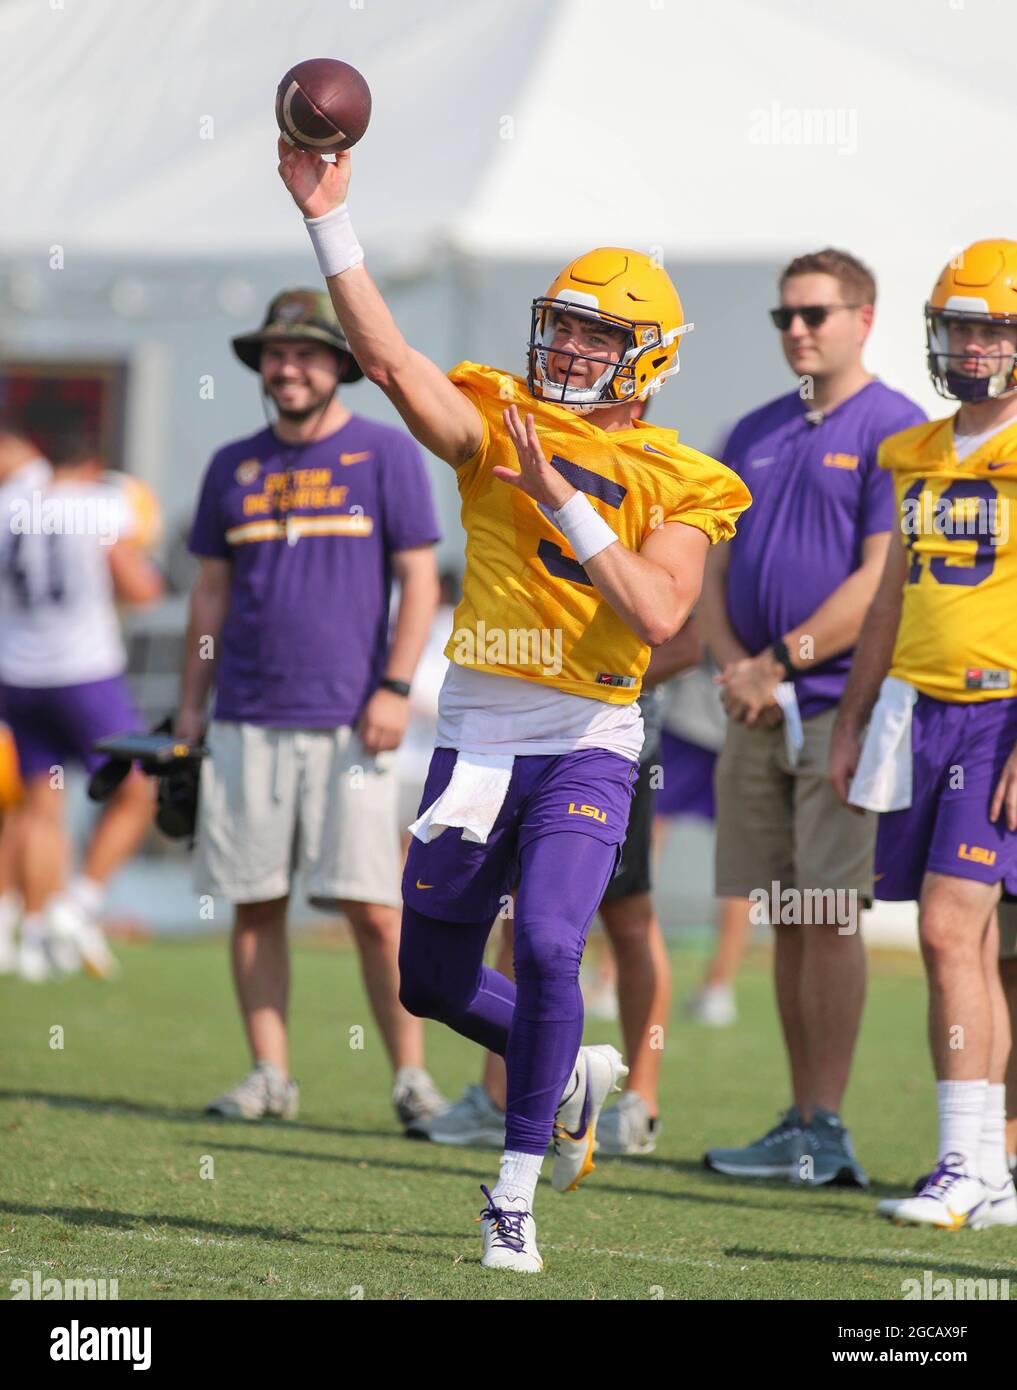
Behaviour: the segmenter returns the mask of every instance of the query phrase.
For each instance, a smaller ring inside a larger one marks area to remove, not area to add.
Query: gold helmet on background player
[[[970,354],[966,351],[950,351],[950,327],[966,323],[985,338],[987,327],[991,335],[1017,341],[1017,242],[1001,239],[990,239],[974,243],[943,269],[926,307],[926,321],[929,370],[938,393],[947,398],[970,402],[997,398],[1017,391],[1017,350],[999,354],[984,352],[984,358],[999,357],[997,371],[963,371],[963,362]]]
[[[668,377],[679,371],[678,352],[679,338],[694,327],[684,323],[681,301],[667,272],[644,254],[620,248],[599,248],[576,259],[557,276],[543,296],[532,301],[527,381],[530,394],[581,413],[647,398]],[[610,329],[621,329],[628,335],[618,363],[608,363],[591,354],[559,353],[552,345],[557,318],[564,313],[600,322]],[[589,386],[570,385],[576,360],[593,361],[604,369]],[[572,359],[564,382],[553,382],[547,369],[550,352]]]

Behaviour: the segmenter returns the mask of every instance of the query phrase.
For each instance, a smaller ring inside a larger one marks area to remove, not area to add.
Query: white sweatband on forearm
[[[553,513],[556,522],[564,533],[579,563],[584,564],[619,538],[606,521],[602,519],[592,506],[585,494],[577,492],[563,507]]]
[[[344,202],[323,215],[315,218],[304,218],[317,258],[320,269],[325,278],[341,273],[364,262],[364,254],[352,226],[347,204]]]

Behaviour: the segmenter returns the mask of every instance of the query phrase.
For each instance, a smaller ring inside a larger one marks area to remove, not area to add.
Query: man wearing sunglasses
[[[875,817],[853,815],[838,801],[826,779],[829,742],[857,634],[878,582],[895,518],[894,497],[875,459],[882,438],[925,419],[919,407],[869,374],[861,358],[873,321],[876,282],[865,266],[845,252],[828,249],[792,260],[780,278],[780,304],[771,313],[786,361],[798,379],[798,388],[744,417],[731,434],[723,458],[747,483],[755,499],[733,542],[716,547],[708,562],[700,611],[706,640],[718,665],[729,729],[717,766],[716,890],[719,897],[750,898],[775,929],[775,993],[791,1074],[792,1103],[768,1134],[743,1148],[709,1150],[706,1166],[730,1176],[785,1177],[794,1182],[867,1184],[839,1115],[864,1001],[865,963],[857,912],[871,900]]]

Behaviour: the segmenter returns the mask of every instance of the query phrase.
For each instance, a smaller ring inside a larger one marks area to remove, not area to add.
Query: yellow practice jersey
[[[636,552],[661,523],[680,522],[703,530],[713,543],[733,536],[736,519],[752,500],[740,478],[719,462],[679,443],[676,431],[638,423],[630,430],[606,432],[585,416],[531,397],[522,378],[464,361],[450,373],[450,380],[473,401],[483,418],[483,440],[476,454],[457,469],[462,521],[467,537],[464,589],[445,654],[452,662],[475,669],[545,683],[559,690],[614,703],[630,703],[638,697],[650,649],[610,607],[579,564],[549,510],[491,473],[496,465],[518,470],[519,461],[503,420],[503,411],[514,403],[522,415],[532,414],[546,456],[570,483],[585,494],[625,547]]]
[[[902,608],[891,673],[932,698],[959,703],[1017,697],[1017,508],[1017,421],[995,434],[961,461],[955,452],[953,418],[921,424],[886,438],[879,449],[879,465],[892,471],[900,514],[901,534],[908,560]]]

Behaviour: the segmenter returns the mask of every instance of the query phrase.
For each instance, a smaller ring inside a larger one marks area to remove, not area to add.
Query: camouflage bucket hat
[[[309,340],[320,342],[347,355],[350,363],[344,385],[359,381],[365,375],[353,357],[346,338],[335,315],[328,292],[308,289],[288,289],[276,295],[268,306],[263,324],[259,330],[240,335],[232,339],[233,349],[241,362],[253,370],[259,370],[261,346],[272,339]]]

